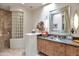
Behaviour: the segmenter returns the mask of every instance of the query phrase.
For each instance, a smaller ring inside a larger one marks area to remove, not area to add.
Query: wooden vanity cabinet
[[[76,47],[76,56],[79,56],[79,47]]]
[[[42,39],[38,39],[37,44],[38,42],[38,51],[50,56],[61,56],[66,54],[64,53],[65,51],[65,45],[63,44],[61,44],[54,42]]]
[[[51,45],[50,41],[49,41],[42,39],[38,39],[37,41],[37,45],[38,51],[43,53],[47,55],[51,55],[50,56],[54,55],[54,50],[52,46]]]
[[[65,50],[66,48],[65,54],[66,52],[66,56],[76,56],[77,54],[77,48],[74,46],[66,45]]]
[[[57,42],[51,41],[44,39],[38,39],[37,42],[38,46],[37,44],[38,50],[38,51],[43,53],[49,56],[79,56],[79,46],[74,46],[66,44],[59,43]]]
[[[37,46],[38,52],[40,52],[45,53],[45,49],[46,45],[45,44],[45,40],[38,39],[37,42]]]
[[[66,52],[66,56],[79,56],[79,47],[78,46],[74,46],[66,45],[65,50],[66,48],[65,54]]]
[[[46,54],[50,56],[54,56],[55,54],[55,49],[53,48],[55,48],[54,44],[51,43],[51,41],[45,40],[45,46],[46,44],[45,50],[45,54]]]
[[[45,41],[46,47],[45,51],[46,49],[46,54],[50,56],[64,56],[65,55],[64,51],[65,53],[65,46],[66,45],[62,44],[59,43],[46,40]]]
[[[63,44],[58,43],[54,42],[55,44],[55,49],[54,47],[55,51],[55,56],[65,56],[65,45]]]

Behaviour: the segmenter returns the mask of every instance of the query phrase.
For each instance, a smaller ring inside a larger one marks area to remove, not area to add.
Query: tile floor
[[[0,56],[26,56],[25,51],[24,49],[9,49],[11,48],[7,49],[3,48],[5,49],[0,48]],[[41,53],[39,53],[35,56],[47,56]]]
[[[24,49],[4,49],[0,48],[0,56],[25,56],[25,53]]]

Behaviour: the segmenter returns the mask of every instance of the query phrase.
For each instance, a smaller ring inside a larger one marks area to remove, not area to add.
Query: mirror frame
[[[54,23],[52,22],[52,17],[51,16],[52,14],[54,15],[60,13],[65,15],[65,9],[67,9],[68,10],[68,14],[70,19],[70,6],[66,6],[61,8],[62,8],[56,9],[49,12],[50,13],[50,16],[49,16],[49,23],[50,23],[49,31],[50,31],[50,33],[53,32],[52,24]],[[62,30],[62,32],[65,32],[65,28],[68,27],[66,26],[67,23],[66,23],[66,20],[64,20],[64,30]],[[65,7],[68,7],[68,9],[66,8]],[[65,16],[64,17],[65,17]],[[64,18],[65,19],[65,18]]]

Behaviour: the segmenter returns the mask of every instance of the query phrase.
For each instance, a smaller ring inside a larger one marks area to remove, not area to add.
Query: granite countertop
[[[79,33],[73,33],[75,34],[64,32],[52,32],[49,34],[58,35],[68,36],[71,35],[73,37],[77,37],[78,38],[79,37]]]
[[[51,41],[61,43],[71,45],[78,47],[79,47],[79,43],[78,43],[73,40],[68,39],[64,39],[52,38],[48,37],[38,36],[38,38]]]
[[[79,35],[79,34],[71,34],[72,37],[77,37],[78,39]]]
[[[62,32],[52,32],[49,34],[60,35],[64,35],[65,36],[70,35],[70,33]]]

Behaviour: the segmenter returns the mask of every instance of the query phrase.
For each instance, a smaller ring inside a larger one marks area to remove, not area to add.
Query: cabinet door
[[[65,45],[63,44],[58,43],[50,41],[45,41],[46,47],[46,54],[50,56],[64,56],[65,54]]]
[[[79,56],[79,47],[76,47],[77,51],[76,49],[76,56]]]
[[[65,55],[65,45],[63,44],[58,43],[51,41],[40,39],[38,41],[38,50],[43,53],[50,56],[61,56]]]
[[[77,48],[73,46],[67,45],[66,46],[66,56],[76,56],[77,55],[76,50],[77,52]]]
[[[54,50],[55,54],[53,55],[58,56],[65,56],[65,45],[60,43],[53,42],[54,47],[55,45]]]
[[[50,56],[54,56],[55,52],[54,45],[51,41],[46,40],[45,43],[46,46],[45,53]]]
[[[41,39],[38,39],[37,41],[37,45],[38,51],[44,53],[45,51],[45,40]]]

